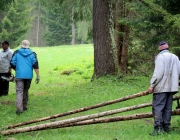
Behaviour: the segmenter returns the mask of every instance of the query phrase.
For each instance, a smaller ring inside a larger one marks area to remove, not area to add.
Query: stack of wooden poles
[[[152,106],[152,103],[148,103],[127,107],[114,110],[111,110],[103,112],[99,112],[99,113],[82,116],[59,121],[51,122],[35,125],[23,127],[23,126],[35,123],[53,119],[58,118],[69,115],[82,112],[93,109],[109,105],[120,102],[139,97],[144,96],[150,94],[152,94],[147,91],[145,91],[139,93],[123,97],[118,99],[112,100],[94,105],[92,106],[81,108],[64,113],[54,115],[29,121],[16,124],[5,127],[0,131],[0,135],[8,135],[33,131],[52,129],[60,128],[77,126],[94,124],[105,123],[120,121],[132,120],[137,119],[148,118],[153,117],[152,112],[147,113],[137,114],[126,116],[121,116],[106,118],[99,118],[101,117],[115,114],[123,112],[137,109]],[[177,109],[172,111],[172,115],[180,115],[180,109]],[[173,98],[173,102],[175,100],[179,102],[180,96],[177,96]]]

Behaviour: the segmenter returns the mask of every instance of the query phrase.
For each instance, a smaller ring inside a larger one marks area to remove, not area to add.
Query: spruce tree
[[[62,8],[65,8],[60,6],[53,9],[49,9],[49,11],[44,9],[45,13],[45,15],[43,17],[47,26],[47,28],[46,32],[44,36],[45,36],[46,44],[50,46],[60,45],[65,44],[70,44],[71,42],[71,21],[70,17],[67,17],[67,16],[63,14],[63,12]]]
[[[10,43],[12,48],[17,47],[26,36],[25,36],[31,24],[32,16],[31,18],[29,14],[32,9],[28,7],[27,2],[29,0],[18,0],[13,3],[12,4],[7,13],[4,17],[2,21],[2,25],[1,28],[2,32],[0,34],[0,40],[8,40]]]
[[[9,5],[10,7],[10,4],[15,0],[0,0],[0,10],[5,10]]]

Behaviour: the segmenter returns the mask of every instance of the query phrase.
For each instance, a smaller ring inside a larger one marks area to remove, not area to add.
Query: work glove
[[[35,83],[36,81],[36,84],[38,84],[40,80],[40,76],[37,76],[36,79]]]

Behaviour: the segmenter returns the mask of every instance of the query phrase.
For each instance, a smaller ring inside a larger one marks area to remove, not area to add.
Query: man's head
[[[7,50],[9,46],[9,42],[8,41],[4,41],[2,42],[1,42],[3,50]]]
[[[30,44],[31,43],[27,40],[23,40],[21,44],[22,48],[29,48]]]
[[[169,48],[168,44],[164,41],[161,41],[159,44],[159,50],[163,50]]]

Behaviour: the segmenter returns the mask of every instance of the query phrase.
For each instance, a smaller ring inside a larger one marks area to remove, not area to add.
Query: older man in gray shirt
[[[13,52],[12,51],[9,46],[9,42],[8,41],[4,41],[0,44],[2,44],[2,49],[3,49],[0,53],[0,96],[4,96],[8,95],[9,87],[9,81],[5,80],[2,78],[1,78],[2,76],[7,77],[9,77],[11,74],[10,61],[12,57]]]
[[[167,43],[163,41],[159,43],[159,53],[156,57],[155,62],[155,67],[153,75],[151,79],[150,86],[148,89],[149,92],[154,92],[153,97],[152,110],[154,118],[154,131],[149,134],[153,136],[155,135],[162,134],[170,131],[169,126],[170,128],[171,117],[173,94],[177,93],[179,89],[179,81],[180,69],[179,58],[175,55],[169,52],[169,47]]]

